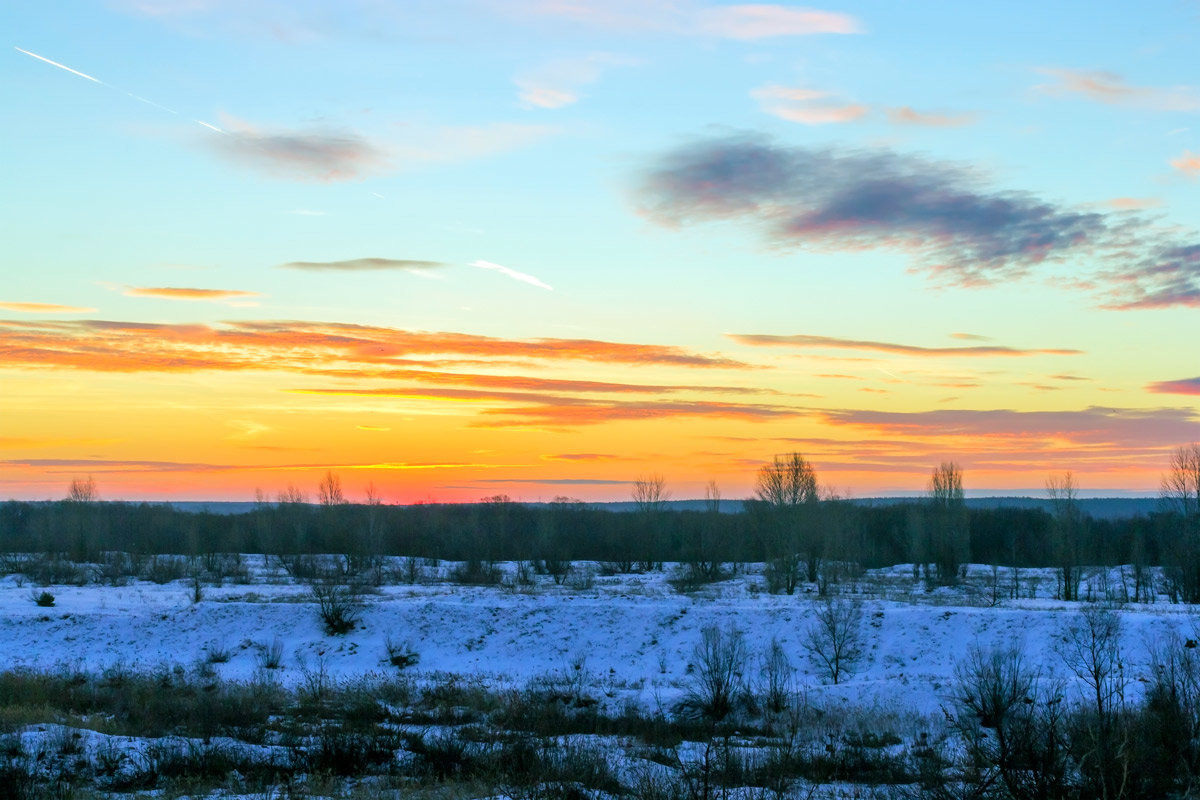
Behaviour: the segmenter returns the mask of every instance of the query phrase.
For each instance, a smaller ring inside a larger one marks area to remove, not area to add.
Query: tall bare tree
[[[1176,449],[1171,456],[1167,473],[1163,476],[1161,484],[1161,497],[1187,520],[1200,515],[1200,444],[1192,443]]]
[[[1168,508],[1179,515],[1176,540],[1167,558],[1172,562],[1168,570],[1168,576],[1173,586],[1173,593],[1178,592],[1188,602],[1200,602],[1200,444],[1194,443],[1177,448],[1172,454],[1167,471],[1161,480],[1161,498]]]
[[[670,496],[670,492],[662,475],[657,473],[642,476],[635,480],[632,497],[640,513],[642,527],[640,564],[642,569],[647,571],[662,566],[661,547],[664,538],[662,513]]]
[[[926,532],[929,539],[929,546],[926,551],[932,557],[939,581],[943,583],[951,583],[957,580],[959,568],[969,560],[969,541],[968,518],[965,506],[962,469],[954,462],[948,461],[940,464],[932,473],[928,488],[928,495],[931,511],[926,521]]]
[[[1079,548],[1083,523],[1082,514],[1077,498],[1078,490],[1072,473],[1068,471],[1061,476],[1050,476],[1046,481],[1046,490],[1052,505],[1054,517],[1054,555],[1060,570],[1062,600],[1069,601],[1078,600],[1078,592],[1081,576]]]
[[[799,570],[803,565],[807,580],[816,581],[823,552],[821,532],[815,524],[815,511],[820,499],[817,478],[812,465],[798,451],[785,455],[775,455],[770,463],[760,467],[756,476],[755,491],[758,499],[769,506],[774,522],[773,540],[769,544],[769,585],[792,594],[800,577]]]
[[[346,504],[347,500],[342,489],[340,477],[328,469],[318,486],[318,497],[321,505],[327,507]]]
[[[794,506],[806,503],[816,503],[819,499],[818,484],[813,466],[800,453],[794,452],[787,455],[775,455],[771,463],[760,467],[756,476],[755,491],[760,500],[777,507]]]
[[[93,477],[89,475],[85,478],[75,478],[71,480],[68,489],[67,500],[71,502],[84,503],[90,503],[98,501],[98,491]]]

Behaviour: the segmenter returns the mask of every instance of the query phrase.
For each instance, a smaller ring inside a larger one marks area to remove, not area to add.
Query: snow
[[[405,671],[419,679],[454,673],[494,686],[521,686],[548,676],[583,684],[589,694],[613,705],[633,700],[647,707],[669,708],[687,692],[702,630],[713,625],[742,631],[753,655],[745,679],[758,681],[757,659],[774,638],[781,643],[809,700],[903,713],[932,714],[947,704],[956,665],[974,648],[1021,646],[1029,663],[1072,680],[1059,653],[1084,604],[1049,600],[1056,584],[1051,570],[1022,570],[1022,594],[1030,577],[1040,582],[1040,598],[1009,599],[1006,573],[1001,573],[1001,599],[991,606],[991,567],[974,566],[965,585],[927,592],[906,565],[875,571],[834,588],[863,605],[864,655],[845,682],[829,686],[802,646],[821,599],[812,591],[789,596],[767,594],[760,566],[691,594],[680,594],[668,582],[673,572],[596,577],[590,587],[557,586],[544,575],[531,587],[458,585],[439,579],[416,585],[388,585],[367,596],[360,625],[344,637],[324,633],[309,591],[257,557],[247,557],[253,578],[249,584],[206,587],[198,604],[185,580],[161,585],[139,581],[125,586],[53,586],[56,605],[46,609],[33,603],[30,584],[13,575],[0,580],[0,669],[72,667],[150,669],[209,662],[211,650],[229,651],[229,661],[209,665],[225,679],[248,680],[262,667],[262,652],[278,638],[285,654],[277,676],[286,683],[300,683],[305,670],[323,668],[331,677],[345,678],[395,670],[388,662],[387,643],[408,643],[419,655],[419,663]],[[1194,610],[1161,600],[1155,603],[1113,606],[1122,621],[1125,676],[1132,693],[1152,675],[1154,645],[1172,633],[1196,640]],[[1120,576],[1093,571],[1089,579],[1113,586]]]

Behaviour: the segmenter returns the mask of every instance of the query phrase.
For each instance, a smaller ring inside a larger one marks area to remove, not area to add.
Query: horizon
[[[501,493],[529,503],[565,496],[589,502],[627,502],[635,480],[660,474],[673,496],[701,496],[711,480],[726,499],[752,496],[756,471],[779,453],[802,452],[824,489],[852,497],[920,495],[939,463],[959,464],[968,496],[1018,496],[1070,470],[1083,496],[1156,496],[1175,449],[1200,440],[1200,377],[1188,336],[1200,305],[1200,82],[1195,68],[1200,10],[1190,5],[1067,7],[1023,2],[996,7],[905,6],[870,0],[800,6],[793,3],[455,0],[442,3],[119,0],[101,4],[10,4],[0,9],[0,72],[14,124],[0,131],[6,164],[6,278],[0,299],[0,499],[61,500],[73,479],[93,476],[101,499],[243,503],[296,488],[313,498],[322,475],[336,473],[351,500],[373,491],[387,503],[472,502]]]

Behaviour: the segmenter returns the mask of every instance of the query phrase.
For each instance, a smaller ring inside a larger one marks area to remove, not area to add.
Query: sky
[[[1071,470],[1084,493],[1156,492],[1173,450],[1200,436],[1200,2],[938,3],[852,2],[815,6],[699,0],[58,0],[2,4],[0,195],[0,498],[60,499],[72,479],[92,476],[102,499],[246,500],[296,487],[312,498],[323,475],[335,472],[352,502],[372,488],[386,502],[470,501],[501,494],[520,500],[628,500],[634,481],[660,475],[674,498],[700,497],[711,480],[728,500],[752,495],[756,470],[778,453],[802,452],[829,493],[854,497],[922,491],[938,463],[957,462],[972,493],[1042,493],[1047,479]]]

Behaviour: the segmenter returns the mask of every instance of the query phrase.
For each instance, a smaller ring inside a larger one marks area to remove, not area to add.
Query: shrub
[[[360,620],[362,607],[358,598],[348,585],[334,583],[314,583],[311,587],[312,594],[318,605],[318,614],[328,635],[342,635],[352,631]]]
[[[35,604],[40,607],[53,607],[55,604],[55,596],[48,591],[44,591],[39,592],[35,590],[32,594],[32,599]]]
[[[257,660],[260,667],[264,669],[274,670],[281,668],[284,647],[282,639],[276,636],[269,645],[264,644],[260,644]]]
[[[688,694],[677,708],[684,717],[703,719],[713,723],[721,722],[731,715],[743,694],[743,673],[747,658],[747,650],[743,633],[732,626],[723,630],[715,626],[707,626],[702,631],[702,637],[694,651],[694,672]]]
[[[402,669],[418,664],[420,656],[409,641],[397,642],[388,637],[385,642],[385,646],[390,664],[398,668]]]

